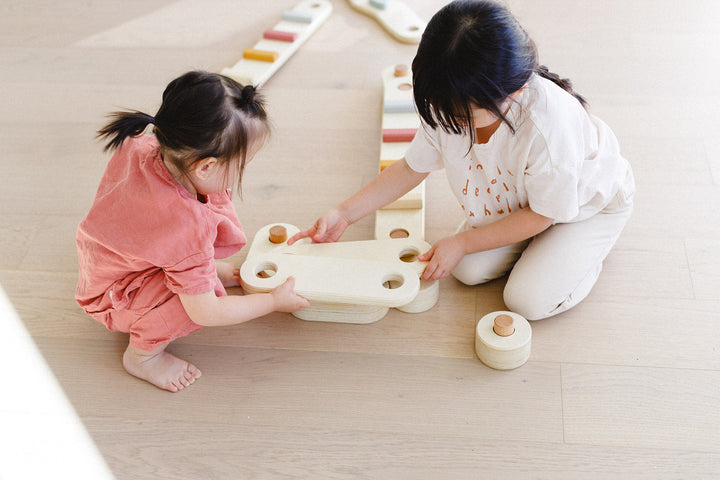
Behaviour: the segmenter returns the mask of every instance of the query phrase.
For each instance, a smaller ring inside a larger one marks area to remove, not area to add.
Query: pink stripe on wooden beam
[[[271,40],[275,40],[287,42],[294,42],[298,37],[298,33],[277,30],[271,29],[266,29],[263,34],[263,38]]]

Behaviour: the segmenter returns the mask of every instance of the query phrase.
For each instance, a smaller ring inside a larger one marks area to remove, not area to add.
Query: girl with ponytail
[[[336,241],[350,224],[403,195],[423,181],[432,170],[445,169],[451,189],[466,217],[456,233],[438,241],[418,259],[429,262],[421,278],[435,281],[453,275],[464,284],[477,285],[510,273],[504,290],[505,306],[531,320],[546,318],[571,308],[587,296],[599,276],[604,261],[631,214],[634,182],[630,166],[620,153],[616,137],[606,124],[586,110],[586,100],[573,90],[571,83],[539,64],[535,44],[508,10],[492,0],[456,0],[443,7],[428,23],[412,65],[415,102],[422,124],[403,159],[395,162],[358,192],[320,217],[315,225],[291,238],[289,244],[307,236],[318,242]]]
[[[128,372],[160,388],[175,392],[193,383],[200,375],[199,368],[165,351],[168,343],[204,327],[236,324],[277,311],[291,312],[308,306],[307,300],[295,294],[292,278],[271,293],[228,297],[224,287],[238,286],[239,274],[232,265],[214,260],[232,256],[247,242],[232,202],[232,186],[239,186],[244,168],[263,145],[269,133],[269,125],[262,96],[250,85],[244,86],[227,77],[205,72],[189,72],[172,81],[164,91],[161,105],[155,116],[135,111],[111,113],[112,121],[98,132],[98,136],[107,140],[105,150],[115,151],[107,166],[90,211],[80,224],[77,233],[79,272],[76,300],[84,310],[111,330],[129,333],[129,344],[123,356],[123,365]],[[150,124],[154,135],[144,134]]]

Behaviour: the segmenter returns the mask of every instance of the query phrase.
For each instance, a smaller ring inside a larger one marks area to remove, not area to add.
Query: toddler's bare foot
[[[240,279],[239,268],[234,267],[231,263],[216,261],[216,265],[217,275],[224,287],[236,287],[240,286]]]
[[[167,344],[161,346],[150,352],[138,349],[129,344],[123,356],[123,365],[127,372],[158,387],[172,392],[176,392],[190,385],[201,375],[201,371],[195,366],[165,351]]]

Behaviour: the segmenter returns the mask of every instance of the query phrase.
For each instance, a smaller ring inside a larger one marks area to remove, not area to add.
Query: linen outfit
[[[621,155],[616,137],[606,124],[586,111],[574,97],[551,81],[534,74],[512,104],[506,116],[515,128],[515,133],[503,122],[486,144],[474,144],[469,135],[451,135],[440,129],[433,130],[423,123],[405,155],[407,163],[414,171],[427,172],[445,168],[449,184],[466,216],[458,231],[488,225],[528,205],[534,212],[555,220],[552,226],[532,239],[497,249],[467,255],[453,271],[453,275],[465,284],[478,284],[497,278],[512,270],[504,292],[505,305],[529,319],[538,319],[557,314],[575,305],[587,295],[597,279],[604,260],[617,239],[631,213],[634,181],[630,165]]]
[[[80,224],[77,233],[79,264],[79,278],[75,299],[84,310],[111,330],[129,332],[131,345],[146,351],[200,329],[187,315],[177,294],[195,295],[213,291],[219,297],[227,294],[217,275],[215,258],[225,258],[235,253],[246,244],[246,238],[235,211],[230,190],[208,195],[205,203],[201,202],[174,179],[162,161],[157,140],[152,135],[127,138],[109,161],[90,211]]]

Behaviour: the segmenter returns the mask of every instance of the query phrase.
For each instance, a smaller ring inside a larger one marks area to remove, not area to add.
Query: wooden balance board
[[[415,107],[412,86],[412,76],[409,68],[405,65],[392,65],[382,70],[383,96],[382,129],[380,156],[380,171],[396,161],[403,159],[408,148],[420,125],[420,121]],[[375,239],[403,237],[424,238],[424,218],[425,182],[422,183],[400,198],[377,211],[376,218]]]
[[[293,9],[287,10],[282,14],[281,21],[263,33],[263,37],[251,48],[246,49],[243,53],[243,58],[231,67],[222,69],[221,74],[228,76],[245,85],[249,84],[257,86],[263,85],[299,48],[320,26],[329,16],[332,11],[332,6],[329,0],[305,0],[296,5]]]
[[[306,320],[325,321],[348,323],[371,323],[384,317],[389,308],[398,308],[409,313],[417,313],[431,308],[437,301],[437,293],[419,296],[423,286],[419,279],[426,263],[417,261],[417,256],[429,249],[430,245],[419,239],[403,239],[377,240],[312,244],[306,238],[288,247],[286,239],[299,231],[298,227],[285,223],[266,225],[259,230],[250,246],[246,261],[240,269],[241,282],[246,292],[255,293],[271,291],[292,275],[296,280],[296,292],[311,301],[311,307],[294,313],[296,317]],[[283,231],[281,237],[273,234],[279,229]]]

